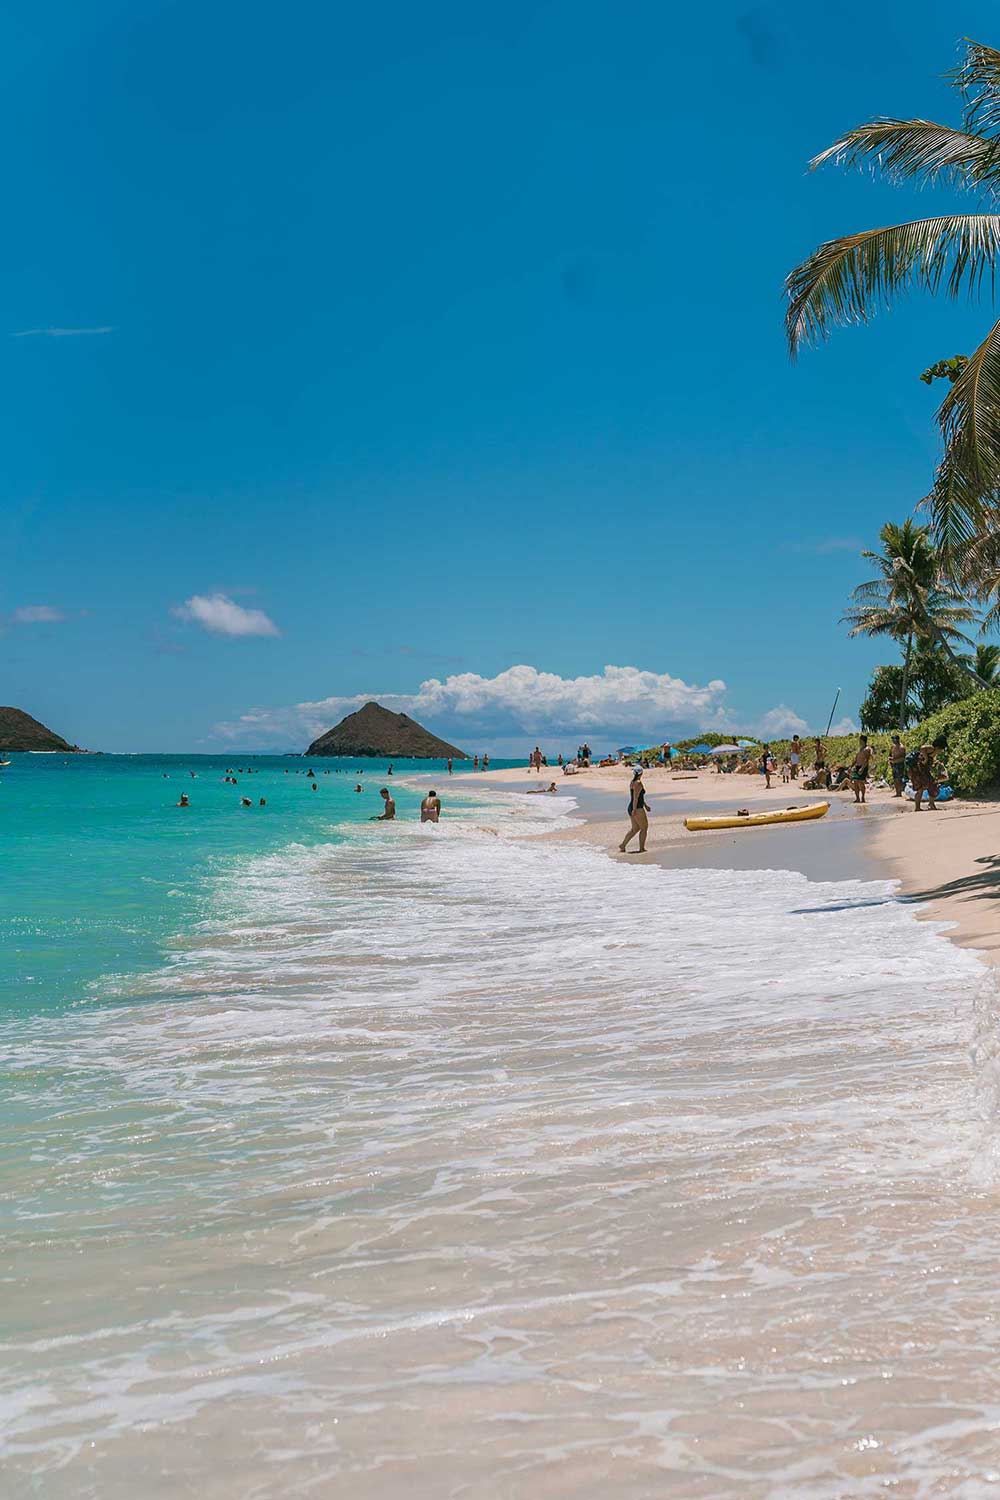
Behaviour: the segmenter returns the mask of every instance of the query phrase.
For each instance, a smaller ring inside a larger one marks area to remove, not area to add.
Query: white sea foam
[[[200,1492],[208,1496],[604,1496],[780,1500],[987,1494],[1000,1421],[988,1307],[1000,1247],[993,1161],[997,1013],[992,978],[876,882],[814,884],[791,872],[692,872],[618,865],[582,843],[524,837],[544,819],[566,820],[567,802],[501,796],[437,828],[401,823],[245,861],[207,893],[205,919],[145,983],[143,1001],[45,1021],[6,1055],[24,1145],[9,1198],[4,1456],[18,1482],[55,1497]]]

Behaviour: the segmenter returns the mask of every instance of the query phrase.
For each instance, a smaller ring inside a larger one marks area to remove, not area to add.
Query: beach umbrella
[[[701,744],[692,747],[684,753],[691,754],[710,754],[713,748],[707,744]]]
[[[710,752],[712,756],[717,756],[738,754],[740,747],[734,744],[726,745],[717,746]]]
[[[751,747],[759,743],[758,741],[746,739],[741,739],[737,742],[740,749],[744,748]]]

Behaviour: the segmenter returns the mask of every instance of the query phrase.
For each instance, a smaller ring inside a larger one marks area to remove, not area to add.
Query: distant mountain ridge
[[[70,744],[24,711],[11,706],[0,706],[0,750],[27,751],[56,751],[79,753],[79,747]]]
[[[338,756],[455,759],[469,759],[467,753],[441,739],[404,714],[392,712],[376,702],[370,701],[311,743],[305,754],[310,757]]]

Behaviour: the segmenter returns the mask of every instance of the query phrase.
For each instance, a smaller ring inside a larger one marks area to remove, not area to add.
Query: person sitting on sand
[[[422,800],[420,808],[420,823],[429,822],[436,824],[439,820],[441,809],[441,802],[435,790],[431,789],[426,797]]]
[[[382,787],[379,794],[383,798],[384,804],[384,810],[382,814],[372,818],[373,821],[379,821],[394,820],[396,809],[395,803],[390,794],[388,788]]]
[[[914,758],[911,752],[910,779],[914,792],[914,812],[920,812],[923,795],[927,794],[929,810],[937,811],[937,799],[940,788],[934,773],[938,752],[943,746],[943,741],[937,740],[932,743],[921,745]]]
[[[867,736],[862,734],[859,741],[859,748],[855,755],[851,769],[851,779],[856,805],[866,802],[867,777],[873,756],[873,750],[869,747]]]
[[[619,847],[620,852],[627,853],[627,846],[633,836],[638,835],[639,841],[638,853],[645,853],[648,828],[648,809],[642,777],[643,773],[641,768],[636,768],[631,782],[628,809],[631,822],[630,830]]]
[[[902,798],[906,778],[905,763],[906,751],[899,734],[895,733],[891,737],[891,743],[889,749],[889,769],[894,788],[894,797]]]

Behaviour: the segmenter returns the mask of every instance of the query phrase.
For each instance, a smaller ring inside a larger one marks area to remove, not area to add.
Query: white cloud
[[[797,733],[801,735],[808,729],[807,722],[785,704],[780,704],[760,717],[755,726],[755,731],[762,739],[773,738],[785,738]]]
[[[32,605],[17,608],[12,612],[11,621],[16,624],[57,623],[65,620],[65,615],[57,608],[47,605]]]
[[[281,633],[276,625],[263,610],[243,608],[224,594],[217,593],[204,596],[194,595],[180,605],[173,607],[172,613],[180,619],[199,624],[210,633],[230,637],[263,636],[276,636]]]
[[[860,726],[849,716],[845,716],[831,727],[830,734],[839,736],[856,734],[860,732]]]
[[[718,679],[698,687],[673,677],[631,667],[606,666],[600,675],[567,678],[519,664],[489,679],[471,672],[424,680],[416,694],[400,694],[371,691],[349,697],[335,697],[274,709],[255,709],[234,721],[216,726],[216,736],[245,743],[289,743],[311,739],[372,698],[396,712],[406,712],[445,736],[489,735],[498,742],[501,737],[581,732],[642,737],[703,727],[719,719],[725,684]]]
[[[41,337],[58,338],[103,335],[109,334],[116,329],[112,326],[96,326],[92,327],[43,327],[20,330],[12,333],[10,337],[19,338]]]

